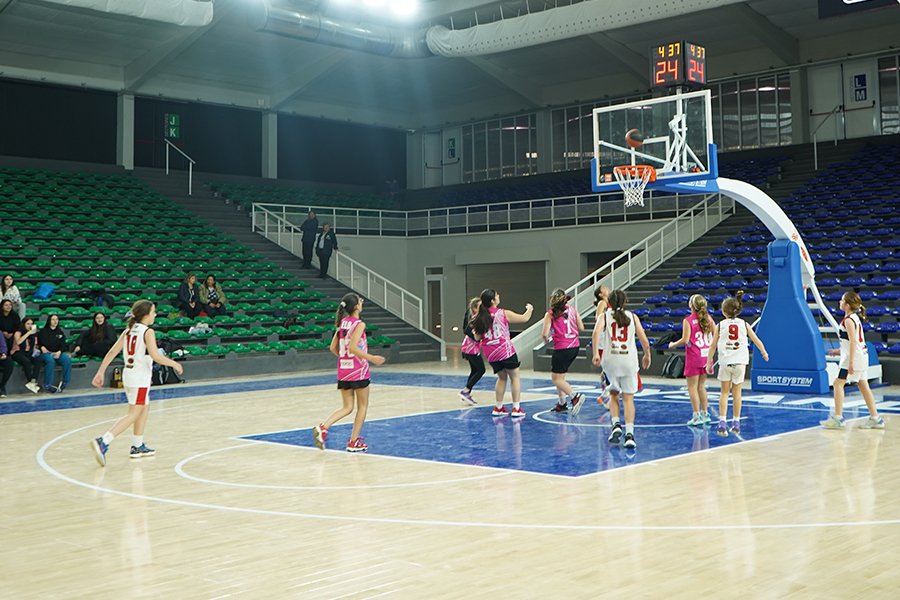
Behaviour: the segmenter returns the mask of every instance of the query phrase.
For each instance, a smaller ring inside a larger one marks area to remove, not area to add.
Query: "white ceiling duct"
[[[425,42],[432,53],[446,57],[481,55],[512,50],[673,17],[730,4],[735,4],[745,0],[587,0],[582,2],[463,29],[451,30],[440,25],[428,29]]]
[[[106,13],[125,15],[145,19],[170,23],[182,26],[199,27],[211,24],[213,17],[213,3],[209,1],[187,0],[43,0],[51,3],[94,10]]]

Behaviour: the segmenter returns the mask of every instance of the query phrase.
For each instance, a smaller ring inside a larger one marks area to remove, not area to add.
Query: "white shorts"
[[[635,394],[638,389],[638,382],[637,373],[632,375],[615,377],[608,376],[609,383],[608,390],[615,391],[625,394]]]
[[[719,365],[718,380],[723,382],[727,382],[729,381],[734,384],[741,384],[745,381],[746,365],[740,364],[735,364],[733,365]]]
[[[837,379],[844,379],[848,382],[855,383],[861,380],[867,380],[867,368],[859,369],[855,369],[854,374],[848,374],[846,368],[841,368],[837,376]]]
[[[129,405],[145,405],[149,403],[149,395],[148,397],[149,387],[142,388],[132,387],[124,387],[124,388]]]

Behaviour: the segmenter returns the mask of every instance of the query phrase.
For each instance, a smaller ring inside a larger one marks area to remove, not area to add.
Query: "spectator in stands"
[[[5,299],[0,302],[0,331],[5,339],[8,347],[10,347],[14,341],[13,337],[21,322],[21,317],[13,310],[13,303],[10,299]]]
[[[13,308],[18,315],[20,320],[25,318],[26,310],[26,306],[21,296],[19,289],[14,283],[12,274],[6,274],[0,284],[0,292],[3,300],[11,300]]]
[[[318,231],[319,225],[315,211],[309,210],[308,218],[300,227],[302,234],[302,253],[303,257],[302,268],[307,269],[311,268],[311,262],[313,254],[313,248]]]
[[[11,355],[11,345],[7,343],[5,336],[0,336],[0,398],[7,396],[6,385],[13,372],[13,361]]]
[[[330,223],[323,223],[323,231],[319,234],[315,244],[316,248],[316,253],[319,258],[320,264],[320,278],[326,280],[329,263],[332,253],[338,251],[338,245],[336,240],[335,233],[331,230]]]
[[[388,199],[392,202],[397,201],[400,192],[400,188],[397,180],[394,179],[388,182]]]
[[[37,344],[37,338],[38,330],[32,318],[26,317],[22,322],[20,328],[15,332],[13,345],[11,350],[13,360],[22,366],[25,375],[28,380],[25,387],[34,393],[38,393],[40,388],[36,381],[36,376],[39,365],[36,355],[39,351]]]
[[[40,358],[44,366],[44,389],[51,393],[62,392],[71,381],[71,358],[66,354],[67,344],[67,338],[65,332],[59,325],[59,316],[51,313],[45,325],[38,333],[38,342],[41,353]],[[62,380],[57,386],[53,386],[54,369],[57,364],[62,368]]]
[[[203,308],[200,302],[200,292],[196,282],[196,276],[189,272],[180,286],[177,296],[178,308],[185,317],[193,319],[197,317]]]
[[[214,275],[211,274],[207,276],[204,285],[200,287],[199,295],[200,303],[202,307],[202,311],[206,313],[209,317],[213,317],[226,314],[226,299],[225,294],[221,286],[216,280]]]
[[[117,335],[112,325],[106,320],[106,316],[101,311],[94,314],[91,327],[84,330],[80,335],[73,353],[76,356],[92,356],[104,358],[115,343],[117,339]]]

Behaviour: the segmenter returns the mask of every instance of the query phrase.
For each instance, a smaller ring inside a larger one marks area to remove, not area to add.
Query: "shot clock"
[[[682,85],[696,87],[706,86],[706,57],[705,48],[688,42],[681,41],[651,47],[650,52],[651,80],[651,87],[670,87]]]

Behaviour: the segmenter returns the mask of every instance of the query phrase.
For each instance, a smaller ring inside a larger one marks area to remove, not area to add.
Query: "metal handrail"
[[[593,308],[593,292],[597,285],[605,285],[611,289],[626,288],[659,266],[734,212],[735,208],[734,200],[721,194],[711,194],[705,196],[702,202],[690,208],[661,228],[574,284],[565,291],[571,297],[573,305],[582,316],[587,316]],[[539,321],[516,336],[513,341],[520,358],[526,363],[533,361],[532,350],[538,350],[542,347],[541,334],[543,324]]]
[[[816,135],[819,129],[834,115],[839,112],[843,115],[843,105],[839,104],[830,111],[825,118],[813,132],[812,136],[813,140],[814,158],[814,170],[818,170],[817,136]],[[834,118],[835,128],[834,144],[837,145],[839,136],[838,119]],[[811,112],[811,116],[822,116],[820,115],[813,115]]]
[[[177,151],[189,161],[189,179],[188,194],[192,196],[192,171],[193,165],[197,163],[183,151],[169,140],[165,138],[166,148],[166,174],[169,175],[169,147],[173,148]]]
[[[644,207],[626,211],[622,199],[610,200],[610,196],[621,196],[620,192],[574,196],[567,196],[453,207],[404,211],[263,203],[253,203],[253,210],[261,209],[279,215],[290,223],[292,215],[305,221],[307,212],[313,209],[320,217],[327,216],[334,227],[344,230],[367,230],[379,235],[411,237],[446,234],[492,233],[504,230],[538,229],[549,223],[553,228],[639,220],[670,220],[673,212],[683,212],[686,202],[693,202],[697,194],[654,195],[652,190],[648,190]]]
[[[424,320],[424,303],[422,299],[400,286],[343,253],[339,252],[334,255],[334,278],[414,327],[440,344],[441,360],[446,360],[446,342],[426,330]],[[260,213],[264,217],[261,224],[257,218],[257,211],[253,212],[252,229],[299,257],[300,253],[295,250],[295,241],[303,233],[300,227],[272,212],[259,207]]]

